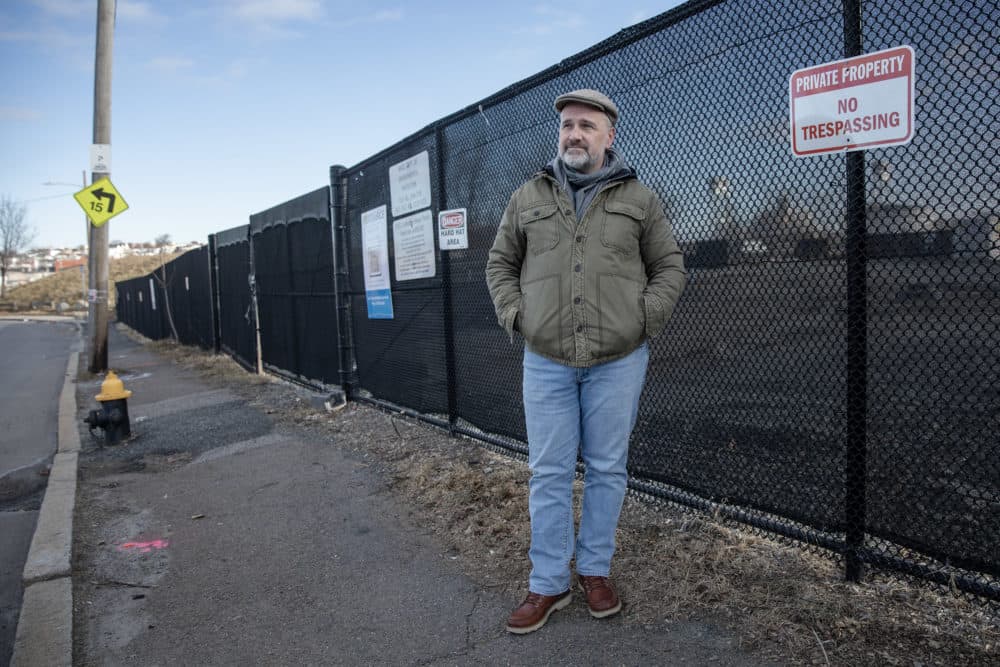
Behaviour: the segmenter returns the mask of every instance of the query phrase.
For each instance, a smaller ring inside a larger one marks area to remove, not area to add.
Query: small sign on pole
[[[94,173],[110,174],[111,170],[111,144],[92,144],[90,148],[90,171]]]
[[[791,143],[793,155],[799,157],[909,143],[913,135],[914,101],[914,52],[910,46],[901,46],[869,54],[794,71],[789,80]]]

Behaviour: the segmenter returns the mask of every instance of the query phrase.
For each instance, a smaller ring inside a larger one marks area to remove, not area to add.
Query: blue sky
[[[679,5],[680,1],[624,0],[584,0],[563,4],[514,0],[502,2],[348,2],[337,0],[181,0],[169,2],[118,0],[112,92],[112,180],[131,208],[109,222],[111,240],[148,241],[167,233],[175,242],[204,241],[209,233],[247,223],[249,215],[324,185],[332,163],[350,166],[437,120],[589,47],[623,28]],[[36,234],[34,246],[76,246],[85,242],[84,214],[70,194],[81,187],[92,141],[94,52],[97,0],[3,0],[0,4],[0,144],[0,193],[24,203]]]

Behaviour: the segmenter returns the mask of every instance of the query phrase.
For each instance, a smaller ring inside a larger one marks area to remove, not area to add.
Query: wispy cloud
[[[314,23],[323,19],[325,13],[323,3],[319,0],[231,0],[224,7],[224,15],[232,20],[240,22],[249,27],[258,38],[284,40],[299,38],[302,33],[295,27]]]
[[[76,19],[96,17],[96,11],[97,3],[93,0],[32,0],[32,4],[39,8],[44,15],[49,18]],[[116,18],[145,21],[158,21],[165,20],[165,16],[155,10],[152,3],[142,0],[116,0]]]
[[[260,61],[249,59],[239,59],[231,62],[221,69],[214,72],[206,72],[198,70],[189,75],[191,83],[217,88],[234,84],[250,75],[255,69],[261,65]]]
[[[238,18],[251,22],[292,21],[314,21],[323,15],[322,3],[318,0],[237,0],[230,5],[230,12]]]
[[[180,71],[185,70],[194,66],[195,62],[189,58],[179,57],[172,57],[166,56],[152,59],[149,63],[150,67],[158,71],[165,73],[176,73]]]
[[[580,29],[585,25],[586,21],[581,14],[575,13],[560,7],[554,7],[550,5],[539,5],[533,8],[532,13],[538,18],[533,22],[516,29],[515,34],[529,35],[540,37],[555,35],[562,31]]]
[[[227,80],[232,80],[245,78],[252,70],[252,63],[244,60],[237,60],[228,65],[225,70],[224,75]]]
[[[340,29],[372,24],[399,22],[405,19],[405,10],[398,8],[393,9],[383,9],[370,14],[365,14],[336,20],[332,22],[332,27]]]
[[[75,55],[78,50],[92,43],[96,6],[93,0],[30,0],[36,11],[20,12],[17,18],[0,14],[0,42],[11,42],[25,44],[49,54],[58,54],[62,52],[71,52]],[[2,14],[7,14],[8,7],[5,2]],[[27,4],[22,0],[21,4]]]
[[[18,42],[33,43],[50,50],[54,49],[77,48],[86,45],[92,37],[85,32],[74,34],[61,29],[48,28],[40,30],[16,30],[0,31],[0,42]]]
[[[648,11],[642,10],[637,10],[632,13],[628,18],[625,24],[626,26],[630,26],[643,21],[650,17],[651,15]]]
[[[67,18],[77,18],[88,15],[96,15],[96,8],[95,3],[89,0],[35,0],[32,2],[47,14]]]
[[[125,19],[145,23],[159,23],[167,20],[165,16],[157,12],[150,3],[146,2],[131,0],[118,0],[116,7],[117,19]]]
[[[382,22],[401,21],[404,17],[404,13],[402,9],[392,9],[390,10],[379,10],[372,18],[373,22]]]
[[[36,31],[0,31],[0,41],[5,42],[30,41],[37,41],[41,39],[41,33]]]
[[[332,29],[341,29],[365,25],[398,22],[404,20],[405,14],[403,8],[385,8],[354,16],[330,16],[327,12],[325,3],[321,0],[230,0],[224,7],[224,14],[231,19],[237,20],[251,27],[258,36],[274,39],[289,39],[301,36],[300,27],[314,25],[319,22]]]
[[[43,117],[40,112],[34,109],[23,107],[0,107],[0,121],[34,121],[39,120]]]

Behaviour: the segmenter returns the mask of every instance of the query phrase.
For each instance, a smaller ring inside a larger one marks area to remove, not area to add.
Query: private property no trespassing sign
[[[798,157],[908,143],[913,136],[914,94],[914,52],[910,46],[901,46],[865,55],[793,71],[789,81],[792,153]]]

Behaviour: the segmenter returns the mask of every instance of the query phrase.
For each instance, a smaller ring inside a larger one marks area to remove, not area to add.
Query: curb
[[[58,444],[36,527],[22,576],[24,594],[10,663],[12,667],[39,665],[72,666],[72,543],[78,460],[80,441],[76,420],[75,384],[80,354],[79,349],[71,352],[59,401]]]

